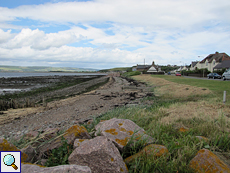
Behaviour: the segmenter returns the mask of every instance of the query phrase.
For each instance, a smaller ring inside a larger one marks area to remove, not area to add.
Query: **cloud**
[[[48,3],[37,5],[24,5],[12,9],[0,7],[0,46],[0,54],[1,62],[6,64],[10,62],[25,62],[33,64],[36,61],[41,64],[62,65],[60,64],[70,65],[82,63],[87,64],[93,63],[99,68],[106,66],[112,66],[119,65],[123,66],[143,63],[144,59],[149,65],[153,60],[158,64],[177,64],[182,61],[188,64],[192,61],[197,59],[198,55],[207,55],[216,51],[223,52],[228,51],[228,44],[230,41],[230,35],[229,31],[230,27],[230,0],[202,0],[185,1],[183,0],[145,0],[141,1],[137,0],[118,0],[114,1],[100,0],[81,2],[62,2],[54,0],[53,3]],[[63,25],[69,26],[61,31],[52,31],[46,34],[44,26],[49,26],[50,30]],[[33,26],[29,24],[23,27],[23,20],[33,21]],[[79,45],[83,43],[84,41],[85,45]]]
[[[25,47],[29,46],[34,49],[47,49],[51,47],[60,47],[64,45],[84,39],[84,37],[82,35],[78,34],[78,35],[70,31],[61,31],[57,33],[54,33],[46,34],[38,29],[34,30],[28,28],[26,29],[22,29],[21,32],[16,35],[15,36],[15,37],[7,41],[7,39],[4,39],[2,42],[4,41],[6,43],[1,45],[4,46],[2,47],[14,49],[17,48]],[[9,35],[9,30],[5,33],[10,36],[6,36],[7,38],[11,38],[12,36]],[[1,30],[0,33],[1,35]]]

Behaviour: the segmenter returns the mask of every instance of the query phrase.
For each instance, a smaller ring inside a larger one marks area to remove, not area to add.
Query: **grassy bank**
[[[221,90],[226,86],[218,87],[218,81],[214,81],[193,80],[182,78],[159,76],[140,75],[133,77],[137,80],[140,80],[148,83],[148,85],[153,86],[156,97],[149,97],[145,99],[153,103],[149,106],[143,106],[127,108],[121,108],[115,109],[107,113],[99,119],[95,119],[95,124],[101,120],[105,120],[117,117],[117,118],[130,119],[146,130],[148,134],[156,140],[156,144],[164,145],[168,148],[169,152],[168,156],[155,159],[147,158],[143,157],[128,165],[129,172],[154,172],[156,171],[164,173],[169,172],[195,172],[188,166],[191,160],[199,150],[205,148],[210,150],[219,156],[226,164],[230,164],[230,113],[229,102],[224,105],[219,97]],[[138,148],[131,150],[129,148],[130,155],[139,151],[143,147],[139,146]],[[207,138],[207,141],[203,140],[200,141],[196,136],[202,136]],[[182,127],[188,131],[182,132],[177,131]]]
[[[143,156],[128,164],[129,172],[142,173],[158,172],[163,173],[194,172],[189,166],[190,161],[194,158],[197,152],[201,149],[205,148],[210,150],[223,160],[226,164],[230,165],[230,106],[229,101],[224,105],[219,97],[222,87],[217,87],[218,83],[211,85],[202,80],[198,81],[194,80],[190,81],[185,78],[181,78],[160,76],[139,75],[132,78],[143,81],[153,88],[155,96],[142,99],[143,104],[138,106],[132,107],[123,107],[112,110],[104,114],[99,118],[95,118],[93,124],[96,125],[102,120],[107,120],[113,118],[130,119],[145,130],[147,134],[154,138],[156,144],[164,145],[169,151],[169,153],[163,157],[155,158],[151,158]],[[143,147],[142,143],[133,146],[128,144],[122,156],[124,159],[140,151]],[[88,131],[90,132],[94,130],[94,126],[88,127],[86,126]],[[195,136],[202,136],[208,139],[206,140],[200,140]],[[179,131],[180,128],[186,129],[183,132]],[[59,157],[59,149],[56,156]],[[146,102],[151,103],[147,105],[144,104]],[[60,161],[58,164],[62,164]]]

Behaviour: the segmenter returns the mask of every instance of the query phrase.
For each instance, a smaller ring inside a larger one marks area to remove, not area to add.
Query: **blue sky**
[[[191,61],[200,60],[208,55],[217,51],[230,54],[229,46],[230,40],[230,0],[211,0],[205,1],[195,0],[191,1],[177,0],[172,1],[170,0],[119,0],[113,1],[103,0],[79,1],[69,0],[0,0],[0,65],[40,66],[67,67],[80,67],[102,69],[107,68],[131,66],[144,63],[151,64],[153,60],[158,65],[181,65],[185,64],[189,65]]]

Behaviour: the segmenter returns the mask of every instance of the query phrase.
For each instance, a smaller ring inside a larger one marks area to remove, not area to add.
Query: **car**
[[[181,76],[181,73],[177,72],[176,73],[175,75],[177,76]]]
[[[226,70],[222,75],[223,80],[230,79],[230,68]]]
[[[216,79],[221,79],[221,75],[220,75],[216,73],[209,73],[207,76],[209,80],[211,78]]]

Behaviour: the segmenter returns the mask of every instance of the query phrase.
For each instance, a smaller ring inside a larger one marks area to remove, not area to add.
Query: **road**
[[[209,79],[206,77],[200,77],[186,76],[182,76],[182,77],[196,79],[209,80],[223,81],[223,82],[224,82],[228,81],[229,83],[230,80],[228,80],[224,81],[221,79]],[[176,75],[171,75],[174,76]],[[180,77],[179,75],[178,77]]]
[[[184,76],[182,77],[189,78],[197,79],[208,80],[213,80],[227,82],[228,81],[229,83],[230,80],[227,80],[223,81],[223,79],[211,79],[213,78],[209,79],[206,77],[196,77],[188,76]]]

